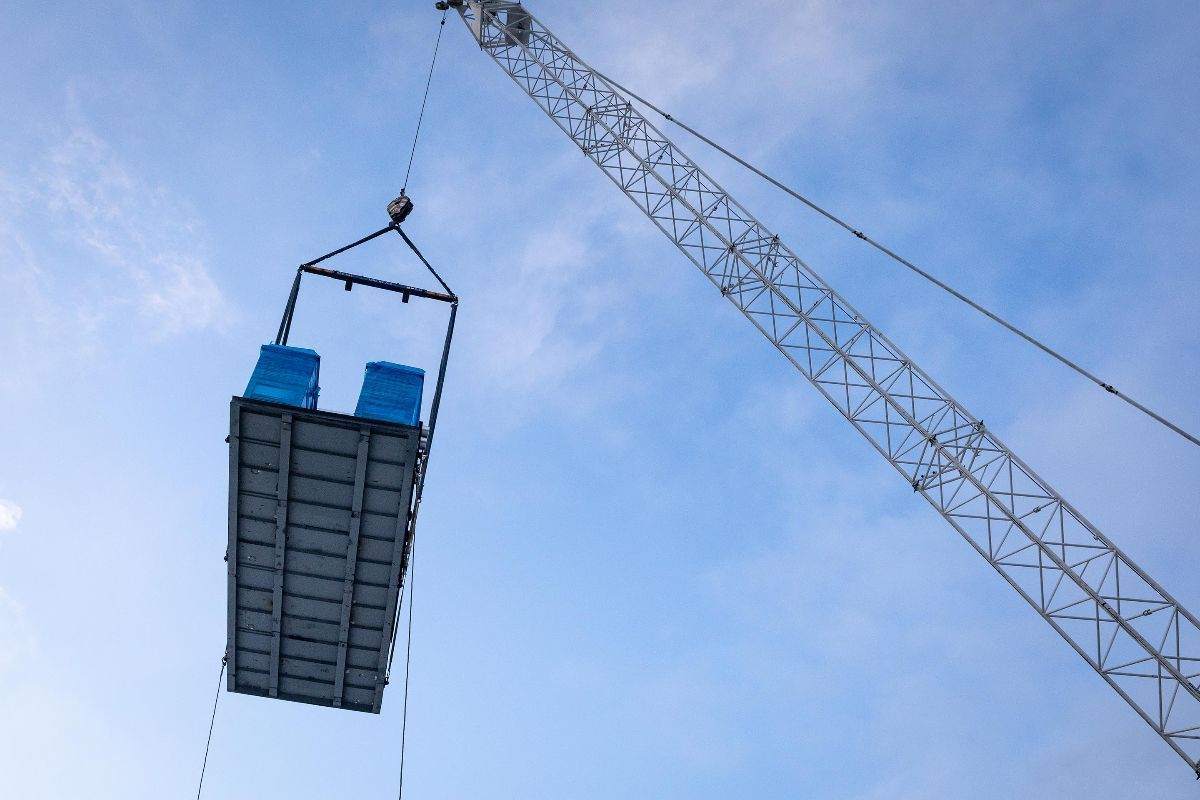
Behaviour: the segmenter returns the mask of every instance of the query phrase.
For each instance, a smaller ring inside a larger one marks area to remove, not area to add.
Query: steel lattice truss
[[[579,58],[518,3],[472,0],[458,10],[480,45],[759,330],[1077,652],[1200,776],[1200,623],[893,344],[652,125],[620,93]]]

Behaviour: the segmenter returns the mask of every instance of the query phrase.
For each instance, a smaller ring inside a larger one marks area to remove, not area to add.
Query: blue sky
[[[409,797],[1185,798],[1196,788],[1186,767],[817,396],[451,22],[411,187],[418,208],[407,228],[465,300],[420,532],[408,776]],[[257,346],[272,337],[294,265],[377,227],[399,186],[437,18],[430,4],[40,4],[16,2],[0,15],[0,348],[0,795],[36,798],[155,798],[193,793],[224,636],[227,399],[245,386]],[[1196,4],[750,2],[559,2],[532,9],[586,59],[678,113],[1193,429],[1200,427],[1197,296],[1200,70]],[[681,143],[748,206],[1186,605],[1200,609],[1195,529],[1200,453],[888,265],[836,230],[682,138]],[[391,688],[379,718],[232,695],[222,697],[205,797],[392,797],[399,746],[399,691]],[[351,408],[363,362],[382,358],[431,365],[438,345],[438,310],[313,284],[302,298],[292,341],[323,353],[323,406]],[[379,243],[343,265],[401,281],[422,277],[396,243]]]

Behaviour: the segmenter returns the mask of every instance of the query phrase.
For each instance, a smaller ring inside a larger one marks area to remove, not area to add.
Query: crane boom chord
[[[497,0],[456,0],[438,5],[456,10],[482,48],[745,316],[1069,644],[1200,777],[1200,622],[910,359],[646,119],[619,90],[579,58],[520,3]]]

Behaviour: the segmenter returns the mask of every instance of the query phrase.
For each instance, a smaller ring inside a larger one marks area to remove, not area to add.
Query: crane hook
[[[397,226],[404,222],[414,208],[414,204],[408,196],[402,193],[402,194],[389,203],[387,207],[387,212],[392,222],[392,226]]]

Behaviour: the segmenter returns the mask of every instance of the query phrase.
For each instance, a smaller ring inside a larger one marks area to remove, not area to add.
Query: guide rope
[[[432,79],[448,14],[448,10],[443,13],[439,26],[420,109],[402,189],[402,195],[407,193],[407,186],[411,173],[423,122]]]
[[[1095,384],[1106,392],[1120,399],[1199,447],[1200,438],[1126,394],[1079,364],[915,264],[800,193],[643,97],[633,92],[608,76],[596,70],[597,75],[612,86],[766,181],[885,255],[972,308]]]
[[[409,598],[405,668],[402,719],[402,730],[399,775],[399,785],[398,800],[402,800],[403,794],[406,746],[407,720],[413,625],[413,602],[415,586],[415,537],[411,546],[409,566]]]
[[[196,797],[199,800],[201,795],[213,733],[219,700],[221,692],[221,687],[228,661],[228,656],[222,656],[216,692],[214,698],[208,733]]]

